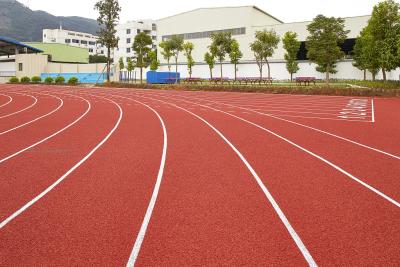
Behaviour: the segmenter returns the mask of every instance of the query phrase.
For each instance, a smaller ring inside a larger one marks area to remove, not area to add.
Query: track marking
[[[264,113],[251,109],[224,103],[214,101],[210,100],[204,99],[205,101],[210,102],[216,104],[221,104],[227,106],[229,106],[248,111],[279,120],[283,121],[312,130],[331,136],[342,140],[362,147],[385,155],[396,159],[400,160],[400,156],[395,155],[381,150],[370,146],[366,145],[360,143],[344,137],[316,128],[296,122],[282,118],[269,114]],[[186,98],[193,100],[200,100],[196,98],[195,99],[191,98],[192,97],[180,96]],[[166,97],[166,95],[160,95],[158,96]]]
[[[18,129],[35,122],[46,117],[47,117],[56,112],[64,105],[64,101],[60,98],[56,96],[51,96],[58,99],[59,101],[60,99],[60,103],[58,107],[52,111],[39,117],[25,123],[11,129],[1,132],[0,131],[0,136]],[[47,95],[49,94],[46,94],[41,93],[39,94]]]
[[[147,98],[162,102],[168,104],[184,111],[188,113],[202,121],[221,137],[232,149],[239,157],[248,169],[253,176],[263,192],[276,212],[286,228],[307,262],[308,262],[309,266],[317,266],[317,265],[313,258],[296,232],[275,200],[258,175],[246,159],[234,145],[217,129],[207,121],[201,117],[194,113],[186,109],[171,103],[165,101],[159,100],[153,98],[140,96],[143,98]],[[126,265],[130,267],[134,265]]]
[[[340,167],[334,164],[328,160],[322,157],[317,154],[312,152],[301,146],[278,134],[261,126],[257,124],[240,117],[221,110],[215,109],[217,108],[208,107],[209,109],[222,113],[240,120],[256,127],[271,134],[280,139],[290,144],[312,156],[322,161],[353,180],[370,190],[391,203],[400,209],[400,203],[383,193],[378,190],[370,185],[351,174]],[[198,104],[196,105],[207,107],[202,104]]]
[[[5,96],[9,98],[9,101],[1,105],[0,104],[0,108],[5,106],[9,104],[13,101],[13,98],[10,96],[2,94],[0,94],[0,95]]]
[[[374,99],[371,99],[371,103],[372,115],[372,123],[375,123],[375,112],[374,103]]]
[[[14,112],[13,113],[2,116],[0,118],[1,119],[12,116],[13,115],[20,113],[29,109],[33,107],[37,104],[38,100],[36,97],[29,95],[25,94],[15,93],[16,94],[27,96],[28,96],[34,99],[34,102],[29,106],[21,110]]]
[[[108,140],[118,127],[122,119],[123,113],[122,108],[118,104],[111,100],[108,100],[113,103],[118,107],[119,111],[119,117],[114,127],[102,141],[81,160],[69,170],[54,183],[45,190],[30,201],[10,216],[0,223],[0,229],[4,228],[5,226],[22,213],[37,202],[47,194],[51,191],[74,171],[92,156],[104,143]]]
[[[25,148],[19,151],[0,160],[0,164],[34,147],[52,138],[57,135],[66,130],[74,125],[87,115],[90,110],[91,110],[91,106],[90,102],[83,98],[76,96],[79,98],[83,99],[88,105],[88,107],[86,111],[79,117],[74,121],[65,127],[49,136]]]

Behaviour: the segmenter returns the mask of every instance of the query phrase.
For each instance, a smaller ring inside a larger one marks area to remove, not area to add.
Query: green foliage
[[[372,36],[370,31],[370,27],[368,26],[361,31],[360,36],[357,37],[353,52],[353,57],[354,61],[353,65],[359,69],[364,71],[364,80],[366,80],[366,71],[368,70],[373,75],[373,81],[380,68],[379,65],[378,55],[380,50]]]
[[[190,78],[192,77],[192,69],[194,65],[194,60],[192,56],[192,52],[194,48],[194,44],[190,42],[187,42],[183,44],[184,53],[186,57],[187,61],[188,70]]]
[[[74,85],[78,84],[79,81],[77,77],[72,77],[68,80],[68,84],[70,85]]]
[[[345,28],[344,20],[340,18],[326,17],[322,15],[318,15],[307,27],[310,34],[308,38],[307,37],[306,47],[308,51],[307,56],[313,62],[317,64],[317,72],[326,72],[326,83],[329,84],[329,73],[336,73],[336,62],[340,59],[344,57],[344,53],[341,49],[339,45],[345,41],[349,32]]]
[[[379,48],[377,56],[379,66],[382,70],[384,80],[386,81],[386,71],[390,71],[395,69],[400,66],[400,61],[398,55],[398,42],[400,38],[400,16],[399,12],[400,8],[400,4],[392,0],[386,0],[374,6],[371,18],[368,25],[373,40]]]
[[[12,84],[19,83],[19,79],[16,77],[12,77],[9,79],[9,83],[14,83]]]
[[[65,78],[62,76],[57,76],[55,80],[55,83],[58,84],[64,84],[65,82]]]
[[[33,76],[31,79],[31,82],[37,84],[37,83],[41,83],[41,77],[37,76]]]
[[[167,60],[167,63],[169,71],[171,71],[171,67],[170,60],[173,55],[172,50],[172,44],[169,38],[168,40],[162,41],[159,45],[159,46],[162,50],[161,49],[161,54],[163,57],[163,58]]]
[[[150,70],[155,71],[157,70],[160,64],[160,63],[157,58],[157,52],[155,50],[151,50],[153,51],[150,51],[149,55],[150,61]]]
[[[132,58],[128,57],[127,60],[127,67],[126,67],[128,72],[132,72],[134,70],[135,66],[133,61]]]
[[[301,43],[298,41],[297,37],[297,33],[288,31],[290,32],[286,32],[282,40],[283,42],[283,46],[286,51],[284,57],[286,61],[286,67],[291,77],[291,82],[293,79],[293,75],[295,72],[296,74],[299,69],[297,58],[297,55],[300,48]]]
[[[175,65],[176,81],[177,83],[178,78],[178,74],[177,76],[178,70],[178,59],[180,52],[184,51],[183,50],[183,47],[184,41],[182,36],[175,35],[171,37],[169,41],[170,43],[170,47],[172,54],[175,59]]]
[[[240,50],[240,48],[239,44],[236,39],[232,39],[229,56],[230,57],[230,61],[233,65],[234,63],[234,73],[235,81],[237,78],[237,72],[238,70],[237,65],[238,65],[240,60],[243,56],[243,54]]]
[[[250,44],[251,50],[253,51],[260,73],[260,80],[262,77],[262,73],[263,65],[267,63],[268,69],[268,78],[271,78],[270,72],[270,68],[268,58],[272,56],[275,50],[278,46],[280,39],[274,30],[267,31],[266,29],[262,31],[256,31],[255,36],[255,41]]]
[[[210,76],[211,80],[213,78],[212,71],[215,65],[215,57],[212,53],[208,52],[206,52],[204,56],[204,59],[208,66],[209,66],[210,72]]]
[[[102,55],[89,55],[89,63],[107,63],[107,57]]]
[[[45,84],[50,84],[54,82],[54,79],[51,77],[46,77],[44,81]]]
[[[124,61],[122,57],[120,57],[119,60],[119,69],[121,70],[125,69]]]
[[[215,33],[212,33],[210,36],[212,42],[209,48],[211,52],[211,54],[215,56],[218,60],[220,64],[220,76],[222,80],[223,76],[222,63],[224,60],[226,55],[230,53],[231,51],[231,45],[232,41],[231,34],[230,32],[219,32]]]
[[[21,83],[30,83],[30,78],[26,76],[25,76],[21,78]]]
[[[98,0],[96,3],[94,8],[99,12],[99,16],[97,20],[99,25],[101,26],[100,30],[98,34],[98,42],[106,47],[107,47],[107,81],[110,82],[110,73],[111,51],[112,49],[118,46],[118,42],[119,40],[116,36],[117,30],[116,32],[116,27],[118,23],[119,18],[119,14],[121,10],[118,0]]]
[[[136,67],[140,68],[140,81],[142,84],[143,80],[143,68],[147,68],[150,64],[151,60],[150,62],[149,54],[151,51],[151,47],[153,43],[150,35],[144,32],[141,32],[135,36],[134,42],[132,47],[135,52],[136,56]]]

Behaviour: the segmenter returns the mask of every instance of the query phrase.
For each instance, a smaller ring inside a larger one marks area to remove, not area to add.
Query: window
[[[131,29],[127,29],[126,32],[126,34],[131,34]]]
[[[131,42],[131,38],[127,38],[126,41],[129,45]]]
[[[139,28],[137,31],[138,35],[141,31]]]
[[[227,29],[221,30],[209,31],[201,32],[189,33],[181,34],[177,35],[187,40],[188,39],[194,39],[209,38],[212,33],[224,32],[228,32],[232,34],[233,36],[236,35],[242,35],[246,34],[246,28],[241,28]],[[169,39],[173,36],[172,35],[168,35],[166,36],[162,36],[162,39],[165,40]]]
[[[89,40],[89,45],[96,45],[96,42],[90,41]]]
[[[88,42],[84,40],[81,40],[81,44],[87,44]]]
[[[157,30],[157,27],[155,23],[153,23],[152,26],[152,30],[155,31]]]
[[[75,39],[72,39],[72,43],[74,43],[79,44],[79,40]]]
[[[149,30],[144,30],[144,33],[149,34],[152,32]]]
[[[46,38],[46,34],[44,34],[44,38]]]
[[[90,48],[89,51],[89,53],[93,53],[93,49]]]
[[[131,48],[127,48],[126,51],[128,53],[132,52],[131,51]]]
[[[158,38],[156,36],[152,36],[152,39],[155,40]]]
[[[101,50],[101,54],[104,54],[104,50]]]
[[[18,69],[19,71],[23,71],[23,63],[19,63],[18,65]]]
[[[65,39],[65,43],[69,44],[70,42],[71,44],[71,39]]]

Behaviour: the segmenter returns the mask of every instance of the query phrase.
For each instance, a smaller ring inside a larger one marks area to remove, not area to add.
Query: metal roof
[[[41,50],[33,47],[22,43],[13,39],[7,37],[1,36],[0,37],[0,56],[9,55],[15,55],[15,49],[17,49],[19,53],[23,54],[26,53],[39,53],[44,52]]]

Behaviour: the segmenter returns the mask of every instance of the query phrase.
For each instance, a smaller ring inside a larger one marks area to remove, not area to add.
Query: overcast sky
[[[378,0],[279,0],[146,0],[119,0],[120,4],[122,8],[121,21],[145,19],[157,19],[198,8],[205,7],[232,6],[251,5],[255,5],[281,20],[285,22],[305,21],[310,20],[318,14],[323,14],[329,16],[338,16],[342,17],[366,15],[371,13],[373,5],[379,2]],[[97,15],[93,8],[96,0],[68,0],[64,1],[54,0],[18,0],[27,5],[34,10],[43,10],[55,15],[64,16],[81,16],[96,19]]]

